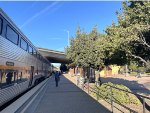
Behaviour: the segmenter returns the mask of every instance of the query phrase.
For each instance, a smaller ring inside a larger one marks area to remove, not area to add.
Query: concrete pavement
[[[150,96],[150,77],[143,77],[139,78],[132,76],[120,76],[122,75],[118,76],[106,77],[101,77],[102,84],[103,83],[112,82],[112,83],[125,85],[127,87],[133,92],[147,96]]]
[[[55,88],[55,84],[54,77],[50,78],[46,85],[33,101],[24,111],[24,113],[110,113],[110,111],[108,110],[103,106],[76,86],[71,82],[68,80],[63,76],[62,75],[60,79],[59,86]]]

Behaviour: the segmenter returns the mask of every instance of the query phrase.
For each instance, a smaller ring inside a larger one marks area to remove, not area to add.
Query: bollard
[[[83,85],[83,91],[84,89],[84,79],[82,79]]]
[[[100,81],[98,81],[98,86],[100,86]]]
[[[84,83],[82,83],[82,88],[84,91]]]
[[[112,91],[112,87],[110,85],[110,91],[111,95],[110,93],[111,98],[110,96],[111,105],[112,113],[113,113],[113,98]]]
[[[79,77],[77,75],[77,87],[79,84]]]
[[[143,96],[143,113],[145,113],[145,98]]]
[[[99,92],[98,88],[96,93],[97,97],[97,102],[99,99]]]
[[[83,76],[80,80],[81,86],[81,87],[84,91],[84,80]]]
[[[96,93],[97,100],[98,102],[98,90]]]
[[[89,93],[89,78],[88,80],[88,95]]]
[[[97,81],[95,82],[97,87],[100,86],[100,81]]]

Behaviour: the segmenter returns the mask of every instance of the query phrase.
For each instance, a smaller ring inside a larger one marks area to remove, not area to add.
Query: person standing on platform
[[[59,75],[60,77],[60,75],[58,71],[56,71],[55,76],[56,87],[58,87],[58,83],[60,79]]]

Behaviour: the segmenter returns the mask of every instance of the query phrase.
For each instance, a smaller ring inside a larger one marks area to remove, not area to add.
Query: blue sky
[[[121,1],[100,1],[94,2],[90,1],[82,2],[81,1],[77,2],[54,2],[50,1],[46,2],[41,2],[35,1],[31,2],[27,1],[29,2],[0,2],[0,6],[15,23],[22,31],[31,41],[35,46],[40,47],[51,49],[53,50],[64,51],[64,47],[66,47],[68,43],[68,35],[66,31],[64,30],[69,30],[69,35],[70,37],[75,36],[75,33],[78,26],[80,26],[83,30],[89,32],[96,24],[98,28],[98,29],[102,34],[106,27],[112,23],[112,21],[117,22],[117,18],[115,12],[121,8],[122,6]]]

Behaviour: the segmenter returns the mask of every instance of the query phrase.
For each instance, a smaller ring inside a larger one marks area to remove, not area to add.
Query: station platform
[[[39,93],[37,96],[30,100],[30,102],[21,109],[18,113],[110,113],[110,111],[108,110],[103,106],[87,94],[71,82],[62,75],[60,78],[60,81],[58,87],[55,86],[55,81],[53,76],[48,80],[43,88]]]

